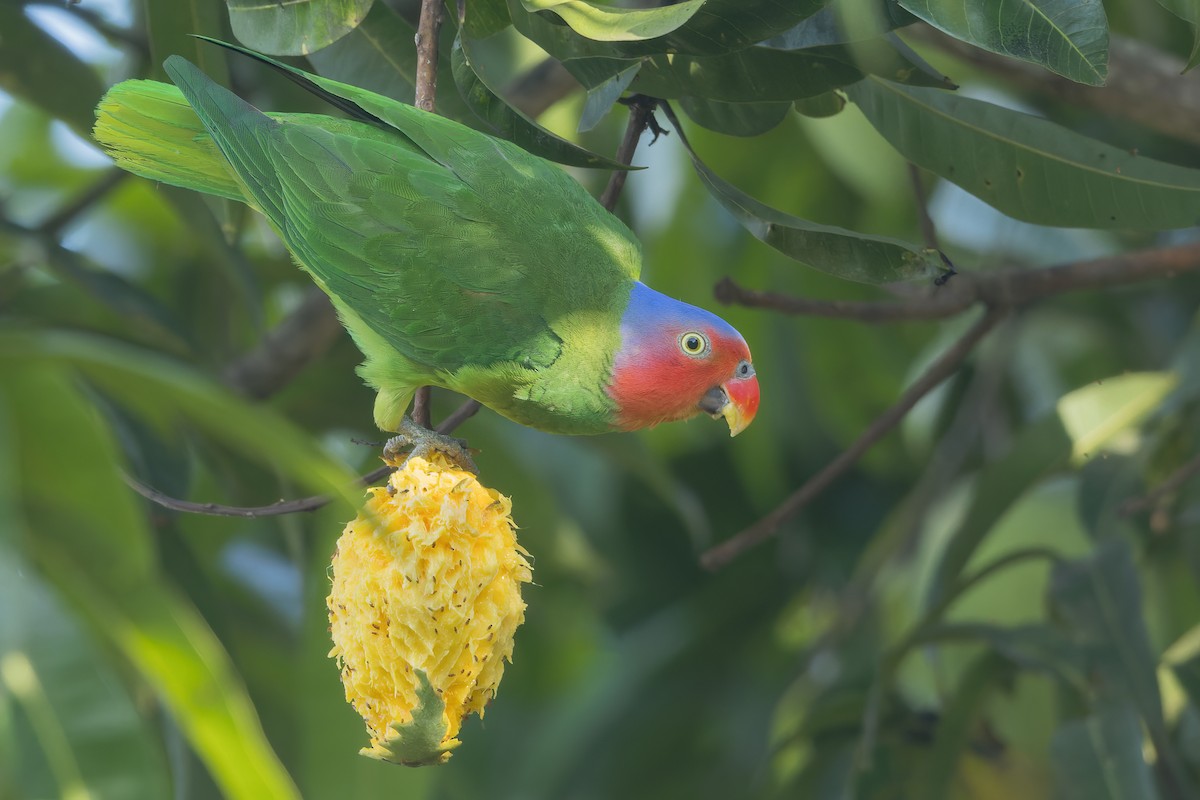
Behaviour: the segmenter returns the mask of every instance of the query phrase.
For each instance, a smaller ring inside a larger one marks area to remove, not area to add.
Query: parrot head
[[[620,325],[621,346],[616,355],[607,392],[617,405],[618,427],[631,430],[688,418],[701,413],[726,420],[734,437],[752,422],[759,404],[759,388],[749,349],[743,337],[730,325],[714,314],[668,297],[636,281]]]

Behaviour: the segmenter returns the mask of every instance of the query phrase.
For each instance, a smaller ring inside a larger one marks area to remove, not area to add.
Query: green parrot
[[[264,215],[299,264],[330,297],[342,322],[366,357],[359,374],[378,392],[373,415],[381,430],[398,431],[417,387],[433,384],[464,394],[520,424],[553,433],[586,434],[638,429],[703,413],[726,420],[734,436],[752,421],[759,403],[759,389],[747,343],[720,317],[657,292],[640,283],[641,247],[630,230],[604,209],[564,171],[512,144],[372,92],[303,72],[242,48],[225,45],[265,62],[346,113],[349,119],[301,113],[264,113],[215,83],[184,58],[172,55],[163,65],[175,85],[132,79],[112,87],[99,104],[94,136],[120,167],[147,178],[246,203]]]

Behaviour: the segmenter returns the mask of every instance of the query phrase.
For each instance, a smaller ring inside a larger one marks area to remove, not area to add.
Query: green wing
[[[254,204],[265,213],[302,264],[326,290],[406,358],[438,374],[513,360],[530,369],[549,367],[560,354],[559,318],[582,310],[611,311],[622,289],[637,277],[641,251],[631,233],[596,204],[569,175],[517,147],[389,99],[262,60],[291,73],[367,121],[330,130],[320,124],[268,117],[217,85],[186,60],[172,56],[165,67],[197,113]]]

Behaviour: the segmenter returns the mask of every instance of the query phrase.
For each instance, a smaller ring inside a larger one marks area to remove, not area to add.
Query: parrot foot
[[[441,434],[418,425],[409,417],[405,416],[396,435],[386,442],[383,449],[383,460],[390,465],[400,466],[410,458],[415,456],[427,459],[434,453],[440,453],[460,468],[478,476],[479,471],[464,440]]]

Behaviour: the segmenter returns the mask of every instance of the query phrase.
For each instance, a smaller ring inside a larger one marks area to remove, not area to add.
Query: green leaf
[[[379,1],[356,28],[338,41],[307,56],[315,72],[324,77],[366,89],[411,104],[415,96],[416,66],[415,29],[385,3]],[[480,127],[479,121],[456,92],[450,88],[454,82],[449,55],[454,34],[450,25],[444,25],[439,50],[438,83],[440,89],[435,100],[438,113],[473,127]]]
[[[316,72],[325,77],[360,87],[411,104],[415,96],[416,66],[415,29],[385,4],[377,2],[364,19],[348,35],[306,56]]]
[[[508,105],[490,88],[476,71],[470,55],[470,41],[456,36],[452,51],[453,74],[459,93],[468,106],[485,125],[487,132],[513,142],[531,153],[556,162],[579,167],[625,170],[633,168],[584,149],[547,131],[522,113]]]
[[[286,2],[276,2],[272,0],[226,0],[229,8],[232,30],[237,39],[248,47],[272,55],[306,55],[322,48],[345,36],[362,22],[375,0],[290,0]]]
[[[833,116],[841,112],[846,104],[845,96],[835,91],[831,91],[815,97],[795,100],[794,106],[797,112],[805,116],[813,118],[825,118]]]
[[[459,743],[456,738],[444,744],[447,732],[447,726],[444,714],[445,704],[430,682],[424,670],[416,669],[414,673],[420,682],[417,691],[418,704],[412,713],[412,720],[407,723],[393,723],[391,729],[396,736],[385,743],[381,742],[359,751],[362,755],[398,764],[410,766],[425,766],[445,763]]]
[[[797,51],[787,51],[764,48],[752,48],[727,55],[710,57],[680,56],[655,56],[646,60],[633,83],[637,91],[657,97],[668,98],[692,96],[727,102],[780,102],[818,95],[856,82],[866,74],[840,45]]]
[[[1158,407],[1178,383],[1176,376],[1170,373],[1131,373],[1068,394],[1060,400],[1057,407],[1058,415],[1072,441],[1071,459],[1074,464],[1079,464],[1095,455],[1097,450],[1118,433],[1142,420]]]
[[[940,798],[952,796],[949,792],[963,755],[969,746],[974,726],[986,703],[1001,685],[1011,680],[1013,668],[1010,663],[991,652],[986,652],[974,660],[964,671],[954,692],[940,712],[933,744],[926,757],[922,759],[911,789],[913,797]]]
[[[120,459],[112,438],[76,389],[63,358],[47,358],[47,337],[4,334],[0,343],[0,394],[20,433],[15,443],[21,470],[24,508],[31,534],[23,543],[31,558],[102,635],[129,660],[160,695],[228,798],[297,798],[294,785],[268,745],[244,688],[237,680],[224,650],[196,612],[161,584],[150,555],[150,536],[138,498],[123,486],[117,470]],[[11,350],[22,341],[35,351]],[[130,365],[130,373],[147,368]]]
[[[1108,24],[1102,3],[1098,0],[981,0],[970,2],[959,0],[899,0],[902,6],[925,21],[959,39],[993,52],[1038,64],[1078,82],[1093,85],[1103,85],[1107,74]]]
[[[757,103],[729,103],[693,97],[684,97],[679,100],[680,108],[698,124],[705,128],[728,135],[746,137],[758,136],[772,129],[782,122],[791,108],[790,102]]]
[[[0,88],[64,121],[77,133],[89,140],[94,120],[94,109],[104,90],[96,71],[25,15],[22,3],[0,2]]]
[[[1124,539],[1114,538],[1101,543],[1092,556],[1077,561],[1058,564],[1052,571],[1049,596],[1073,638],[1080,642],[1095,645],[1097,654],[1093,666],[1093,676],[1103,697],[1127,697],[1132,701],[1151,730],[1165,730],[1154,656],[1141,612],[1142,593],[1130,546]]]
[[[935,277],[943,270],[937,251],[919,250],[898,240],[860,235],[844,229],[813,223],[785,213],[759,202],[719,177],[705,165],[679,129],[680,138],[687,149],[700,180],[714,197],[754,236],[785,255],[810,267],[847,280],[866,283],[889,283]]]
[[[1200,61],[1200,0],[1158,0],[1159,4],[1173,14],[1189,23],[1192,31],[1193,46],[1184,70],[1185,73],[1194,68]]]
[[[1078,561],[1058,563],[1052,573],[1049,594],[1051,601],[1065,622],[1070,636],[1088,649],[1092,656],[1089,671],[1095,691],[1102,699],[1131,702],[1143,721],[1157,752],[1162,769],[1180,788],[1182,796],[1191,796],[1191,782],[1170,738],[1163,713],[1157,671],[1158,665],[1142,613],[1142,596],[1140,582],[1131,547],[1124,538],[1111,538],[1101,542],[1092,556]]]
[[[19,367],[30,360],[68,365],[160,430],[169,429],[183,418],[213,438],[253,459],[271,464],[313,491],[329,493],[334,500],[345,504],[344,509],[349,515],[361,502],[355,475],[321,451],[294,427],[268,410],[249,403],[179,365],[152,352],[73,333],[9,331],[0,332],[0,371]],[[122,496],[131,496],[118,480],[113,489],[97,492],[98,496],[113,491]],[[125,525],[135,526],[134,520],[126,518]]]
[[[222,85],[229,85],[229,73],[225,52],[194,38],[193,33],[220,38],[225,32],[219,5],[208,0],[146,0],[144,4],[146,28],[149,40],[152,69],[150,77],[162,81],[170,81],[161,65],[167,57],[174,54],[181,55],[194,63],[208,76]]]
[[[528,15],[518,7],[515,0],[508,0],[513,21],[521,29],[520,16],[533,17],[543,13],[555,14],[567,24],[569,37],[608,43],[607,55],[636,56],[671,53],[694,55],[713,55],[741,50],[789,29],[821,8],[826,0],[691,0],[655,8],[633,9],[599,5],[581,0],[520,0]]]
[[[1063,800],[1156,800],[1159,796],[1151,771],[1143,756],[1143,741],[1141,725],[1136,713],[1129,705],[1121,704],[1102,708],[1086,718],[1065,723],[1056,733],[1051,744],[1050,761],[1053,767],[1059,796]]]
[[[1069,131],[1047,120],[951,93],[903,86],[871,77],[845,90],[884,137],[907,159],[951,181],[1010,216],[1036,224],[1065,227],[1160,229],[1193,226],[1200,220],[1200,171],[1145,158]]]
[[[591,130],[604,118],[631,83],[642,65],[642,61],[638,61],[588,90],[578,128],[580,132]]]
[[[1113,378],[1075,390],[1060,398],[1056,411],[1024,429],[1004,456],[984,466],[976,480],[976,490],[964,518],[949,539],[929,585],[928,604],[935,605],[957,579],[986,535],[1016,500],[1045,476],[1070,464],[1074,455],[1096,455],[1099,448],[1120,432],[1136,425],[1164,400],[1176,383],[1171,373],[1134,373]]]
[[[471,0],[465,7],[465,18],[462,25],[471,39],[482,40],[509,27],[512,23],[506,0]]]
[[[917,21],[916,17],[905,10],[894,0],[834,0],[820,10],[788,30],[763,42],[764,46],[789,50],[869,40]]]
[[[654,8],[626,8],[599,5],[580,0],[520,0],[525,9],[531,12],[552,11],[577,33],[592,40],[611,42],[641,41],[665,36],[688,22],[707,0],[685,0],[673,5]]]
[[[44,783],[49,776],[34,775],[45,765],[53,772],[58,796],[157,800],[170,795],[170,786],[155,721],[142,719],[119,674],[110,667],[106,658],[24,559],[20,558],[10,545],[0,543],[0,606],[6,610],[0,617],[0,683],[22,709],[30,725],[16,745],[20,759],[12,774],[27,790]],[[35,757],[33,750],[41,750],[41,758]]]

